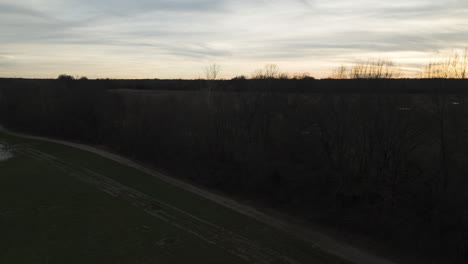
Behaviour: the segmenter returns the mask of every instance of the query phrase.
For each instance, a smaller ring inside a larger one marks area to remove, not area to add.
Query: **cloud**
[[[64,3],[68,2],[68,6],[72,6],[79,9],[97,12],[101,14],[106,14],[124,16],[130,16],[136,13],[161,12],[182,13],[203,13],[220,12],[224,10],[225,5],[225,1],[207,0],[179,0],[175,1],[167,0],[140,0],[136,1],[120,0],[103,0],[99,1],[91,0],[69,0]]]
[[[22,62],[32,64],[40,62],[56,67],[68,60],[80,61],[76,65],[101,64],[109,58],[119,62],[114,72],[125,72],[133,58],[137,58],[142,67],[158,61],[163,66],[165,61],[182,66],[188,62],[201,65],[218,61],[240,65],[252,65],[256,67],[265,61],[313,66],[319,70],[325,61],[331,64],[357,57],[379,54],[424,54],[428,57],[444,49],[464,47],[468,38],[468,0],[448,0],[443,2],[432,0],[394,0],[390,2],[366,0],[336,0],[324,1],[296,0],[292,1],[266,0],[239,1],[233,0],[113,0],[31,0],[21,3],[15,0],[0,0],[0,49],[13,54],[22,53]],[[3,65],[11,72],[21,71],[17,64]],[[81,60],[85,57],[91,60],[86,64]],[[408,67],[416,64],[408,59]]]
[[[0,69],[13,66],[15,65],[15,56],[8,54],[0,54]]]
[[[23,16],[33,17],[41,19],[48,19],[49,17],[45,14],[41,12],[34,9],[16,5],[5,3],[1,3],[0,1],[0,14],[3,16],[20,16],[25,17]]]

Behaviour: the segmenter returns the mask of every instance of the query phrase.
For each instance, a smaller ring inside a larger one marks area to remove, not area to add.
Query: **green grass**
[[[19,156],[0,164],[0,263],[244,263],[242,259],[236,257],[224,250],[201,240],[187,233],[149,215],[125,201],[106,194],[41,161]],[[0,140],[15,144],[33,144],[34,148],[90,169],[206,220],[233,231],[265,246],[289,256],[303,263],[348,263],[325,253],[313,245],[249,218],[192,193],[186,191],[139,171],[94,154],[58,144],[22,139],[0,133]],[[165,239],[176,242],[163,245],[159,242]]]

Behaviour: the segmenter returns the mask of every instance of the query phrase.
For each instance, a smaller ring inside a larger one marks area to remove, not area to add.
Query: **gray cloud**
[[[68,60],[79,61],[78,65],[99,64],[109,58],[121,61],[120,68],[112,71],[125,72],[126,63],[136,56],[143,66],[152,64],[158,57],[162,66],[165,60],[182,65],[188,62],[201,65],[209,62],[224,61],[238,65],[253,65],[267,60],[303,64],[310,60],[335,62],[348,60],[352,57],[403,52],[424,53],[428,57],[445,49],[460,48],[468,44],[468,0],[448,0],[444,2],[432,0],[394,0],[389,2],[366,0],[341,0],[321,1],[299,0],[290,1],[266,0],[237,1],[233,0],[137,0],[133,1],[121,0],[35,0],[30,7],[13,0],[0,0],[0,49],[12,54],[22,54],[23,63],[47,62],[55,66]],[[17,64],[7,64],[4,59],[0,64],[5,75],[6,69],[15,72]],[[419,63],[420,57],[417,62],[406,62],[409,68]],[[85,57],[94,60],[87,63],[82,62]]]
[[[170,12],[175,13],[179,12],[190,13],[200,13],[219,12],[224,10],[225,5],[225,1],[207,0],[180,0],[176,1],[164,0],[142,0],[134,1],[122,0],[106,1],[84,0],[69,0],[70,3],[75,6],[85,10],[94,10],[104,14],[111,14],[123,16],[128,16],[136,13],[159,12]]]
[[[38,18],[43,19],[50,19],[47,15],[42,12],[29,8],[6,3],[1,3],[0,1],[0,14],[3,16],[26,16]]]

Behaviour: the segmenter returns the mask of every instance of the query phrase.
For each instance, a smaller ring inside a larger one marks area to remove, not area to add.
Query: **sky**
[[[204,68],[215,63],[221,66],[221,77],[230,78],[239,75],[248,75],[267,64],[277,64],[285,73],[308,72],[313,76],[320,78],[327,77],[335,66],[369,58],[391,59],[401,67],[406,76],[413,77],[425,64],[450,52],[468,46],[468,0],[394,0],[390,1],[356,0],[146,0],[0,0],[0,77],[54,78],[61,74],[94,78],[182,78],[187,79],[204,77]]]

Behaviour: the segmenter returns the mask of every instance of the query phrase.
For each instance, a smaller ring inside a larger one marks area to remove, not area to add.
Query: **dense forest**
[[[99,145],[192,182],[235,196],[244,197],[303,218],[371,236],[395,247],[410,250],[434,259],[440,258],[454,262],[468,260],[468,139],[468,80],[432,79],[315,80],[311,78],[291,79],[271,78],[219,80],[75,80],[71,77],[53,80],[0,79],[0,125],[16,131]]]

